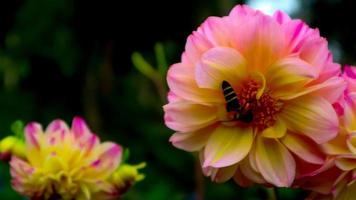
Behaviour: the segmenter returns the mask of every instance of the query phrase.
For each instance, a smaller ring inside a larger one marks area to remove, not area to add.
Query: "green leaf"
[[[154,79],[156,76],[156,72],[152,66],[146,61],[140,53],[136,52],[135,51],[132,55],[132,61],[135,67],[144,75],[152,79]]]
[[[126,163],[129,158],[130,154],[130,150],[127,148],[125,148],[123,153],[122,162],[122,163]]]
[[[155,54],[158,66],[158,70],[161,76],[165,76],[167,68],[168,68],[168,64],[167,63],[165,54],[164,47],[162,43],[158,42],[159,43],[156,43],[154,48],[155,50]]]
[[[11,129],[15,136],[21,139],[24,139],[24,123],[20,120],[15,121],[13,124],[12,122]]]

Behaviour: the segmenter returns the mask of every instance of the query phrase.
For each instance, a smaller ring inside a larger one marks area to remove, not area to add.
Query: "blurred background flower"
[[[123,150],[120,145],[112,142],[100,142],[100,138],[91,132],[83,119],[75,117],[70,128],[63,120],[55,120],[48,125],[44,130],[40,124],[34,122],[27,124],[24,130],[25,140],[24,151],[16,150],[16,144],[21,143],[15,139],[15,144],[13,149],[10,163],[12,180],[11,181],[12,186],[18,193],[31,199],[76,199],[80,200],[101,199],[116,199],[126,193],[131,186],[136,182],[141,180],[145,177],[137,171],[144,167],[144,163],[135,166],[124,163],[129,154],[123,154]],[[9,141],[9,136],[2,141],[3,144]],[[123,161],[123,155],[127,156]]]
[[[134,187],[125,195],[124,199],[196,199],[197,195],[206,199],[236,199],[237,194],[240,199],[268,199],[270,192],[258,186],[243,190],[232,183],[215,184],[194,173],[194,156],[173,148],[168,140],[172,132],[163,123],[161,106],[167,101],[160,96],[167,91],[164,79],[168,64],[178,62],[187,36],[206,18],[213,15],[226,16],[233,6],[239,3],[247,3],[254,7],[253,1],[225,0],[182,0],[168,1],[160,0],[144,1],[136,0],[119,3],[112,0],[106,0],[98,2],[79,0],[15,0],[4,2],[0,8],[0,121],[0,138],[4,138],[10,131],[10,126],[17,118],[27,122],[35,120],[47,125],[53,118],[61,118],[69,122],[74,115],[84,116],[94,132],[100,134],[100,139],[118,142],[131,150],[130,163],[138,163],[145,159],[149,165],[143,170],[147,176],[144,181]],[[269,10],[283,9],[294,17],[303,19],[312,27],[319,27],[322,36],[327,37],[335,59],[342,63],[355,64],[356,46],[356,29],[352,28],[353,11],[356,2],[336,0],[297,0],[289,4],[274,0],[261,0]],[[10,176],[7,164],[0,163],[0,193],[4,199],[23,199],[10,188]],[[298,190],[278,189],[277,196],[281,199],[301,199],[307,194]],[[155,71],[144,69],[152,76],[142,75],[142,70],[135,69],[137,62],[151,66]],[[281,5],[297,5],[292,10]],[[135,60],[133,64],[131,58]]]

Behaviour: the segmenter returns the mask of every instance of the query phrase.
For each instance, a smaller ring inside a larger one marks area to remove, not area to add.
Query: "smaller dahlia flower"
[[[90,131],[83,119],[74,117],[71,129],[61,120],[54,120],[44,131],[40,124],[34,122],[27,125],[24,131],[26,153],[24,159],[13,156],[10,162],[11,167],[12,185],[15,190],[21,194],[32,199],[54,199],[75,200],[106,199],[117,199],[129,186],[117,181],[116,175],[120,170],[120,166],[122,155],[122,147],[116,143],[110,142],[105,142],[101,143],[98,137]],[[130,182],[130,186],[135,181],[136,174],[130,175],[134,181]]]
[[[356,68],[351,66],[345,66],[344,69],[343,77],[347,83],[347,87],[344,92],[343,96],[334,105],[335,110],[338,112],[340,120],[340,129],[337,137],[326,143],[321,145],[323,151],[329,155],[335,166],[328,168],[323,172],[314,177],[310,177],[306,184],[302,185],[302,188],[308,189],[315,192],[308,198],[317,200],[321,199],[340,200],[351,200],[356,199],[356,119]]]

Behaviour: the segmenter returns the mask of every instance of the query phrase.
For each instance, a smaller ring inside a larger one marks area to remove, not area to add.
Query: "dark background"
[[[19,118],[25,122],[36,121],[46,125],[55,118],[61,118],[70,123],[72,117],[77,115],[85,117],[93,130],[105,140],[112,140],[130,148],[131,154],[130,163],[148,162],[144,171],[146,179],[134,186],[124,199],[195,199],[204,195],[204,199],[269,199],[271,191],[258,186],[243,190],[231,181],[223,184],[211,183],[208,179],[200,177],[200,172],[196,170],[194,155],[177,149],[168,143],[168,138],[173,132],[164,126],[162,107],[165,103],[164,97],[166,90],[165,75],[168,65],[179,61],[187,37],[207,17],[213,15],[221,16],[227,14],[232,7],[243,1],[225,0],[204,0],[144,1],[136,0],[124,1],[106,0],[98,1],[70,0],[14,0],[1,2],[0,11],[0,138],[10,134],[10,124]],[[300,9],[290,14],[294,17],[301,18],[313,27],[319,27],[322,36],[328,39],[336,60],[341,63],[353,64],[356,59],[355,1],[327,0],[297,1]],[[2,199],[21,199],[11,188],[9,184],[10,178],[7,164],[1,163],[0,168],[0,193]],[[140,54],[152,66],[159,69],[153,74],[145,74],[145,70],[139,70],[132,64],[131,55],[137,51],[136,62],[141,63]],[[277,189],[277,198],[288,200],[304,198],[306,192],[288,189]]]

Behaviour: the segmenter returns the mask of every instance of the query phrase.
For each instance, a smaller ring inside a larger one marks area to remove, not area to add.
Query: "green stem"
[[[277,188],[273,187],[274,188],[267,188],[267,190],[268,198],[266,199],[271,200],[278,200],[277,196],[278,198],[277,192]]]

